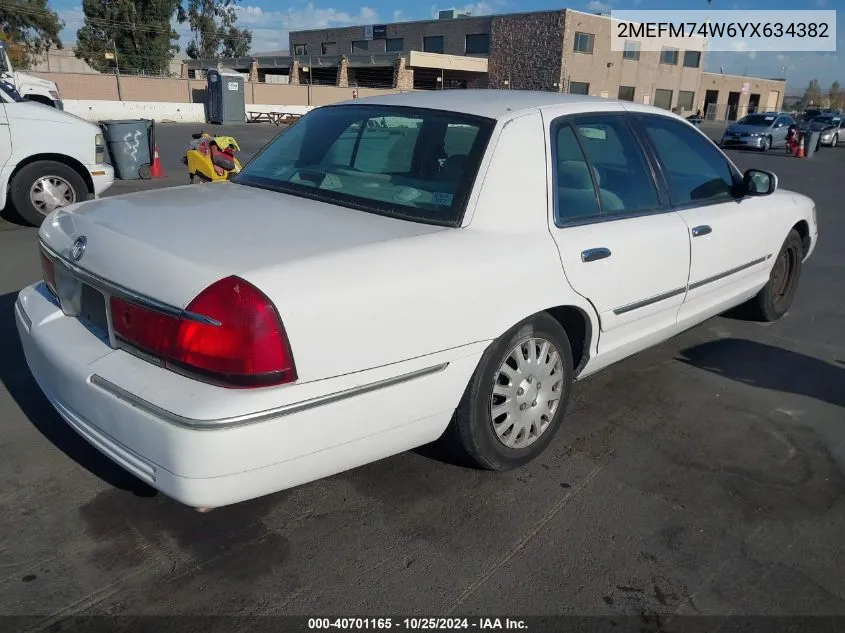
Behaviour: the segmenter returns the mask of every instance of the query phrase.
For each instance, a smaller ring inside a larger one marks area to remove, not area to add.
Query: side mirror
[[[743,194],[750,196],[764,196],[772,194],[777,189],[778,183],[777,176],[772,172],[755,169],[749,169],[744,173],[743,180]]]

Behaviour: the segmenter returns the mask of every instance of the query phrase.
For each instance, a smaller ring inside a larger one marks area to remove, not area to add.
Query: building
[[[473,16],[455,11],[440,11],[439,19],[290,32],[288,57],[258,57],[252,61],[257,80],[400,89],[485,88],[558,91],[634,101],[683,112],[702,111],[709,119],[735,119],[750,111],[781,109],[786,80],[754,78],[703,72],[705,54],[697,50],[645,51],[636,40],[625,43],[625,50],[611,51],[611,17],[567,9],[485,16]]]

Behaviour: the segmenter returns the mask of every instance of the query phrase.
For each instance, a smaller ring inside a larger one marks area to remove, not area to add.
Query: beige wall
[[[590,84],[589,94],[593,96],[605,96],[612,99],[617,99],[619,86],[634,86],[634,102],[644,103],[644,97],[648,97],[648,102],[653,104],[656,89],[672,90],[672,108],[677,105],[679,91],[690,91],[694,93],[693,107],[699,100],[699,91],[703,62],[702,57],[698,68],[687,68],[683,66],[683,51],[679,51],[676,65],[661,64],[659,51],[641,51],[639,61],[623,59],[623,51],[611,51],[611,19],[567,10],[564,31],[564,75],[568,81],[585,82]],[[574,51],[575,32],[590,33],[594,35],[593,54],[588,54]]]
[[[717,118],[721,118],[727,107],[730,92],[739,92],[738,116],[742,116],[748,112],[749,99],[752,94],[760,94],[760,110],[772,110],[779,111],[783,106],[785,87],[785,81],[777,80],[772,80],[705,72],[702,77],[700,98],[698,100],[698,106],[704,111],[704,101],[707,90],[718,90],[717,107],[719,114]],[[747,82],[748,86],[747,91],[743,92],[743,87]]]
[[[122,75],[120,79],[120,95],[124,101],[168,102],[181,103],[202,103],[205,98],[206,82],[202,80],[193,80],[174,78],[159,78]],[[352,98],[354,89],[329,86],[315,86],[295,85],[256,83],[245,83],[245,99],[247,104],[282,105],[323,105]],[[57,82],[63,99],[80,100],[98,100],[119,101],[116,76],[112,75],[103,75],[37,72],[32,74]],[[357,89],[359,97],[396,92],[399,90],[363,89]]]

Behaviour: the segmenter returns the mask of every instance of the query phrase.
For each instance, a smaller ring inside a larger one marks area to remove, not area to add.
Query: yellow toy
[[[230,136],[212,136],[204,132],[191,135],[194,140],[188,147],[183,162],[187,166],[191,183],[200,182],[211,182],[228,180],[232,175],[240,172],[241,164],[234,155],[234,151],[241,151],[236,140]]]

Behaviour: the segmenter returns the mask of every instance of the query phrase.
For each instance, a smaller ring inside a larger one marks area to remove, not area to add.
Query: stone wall
[[[532,90],[560,91],[562,80],[564,21],[564,11],[551,11],[495,16],[491,18],[490,50],[488,71],[490,87]]]

